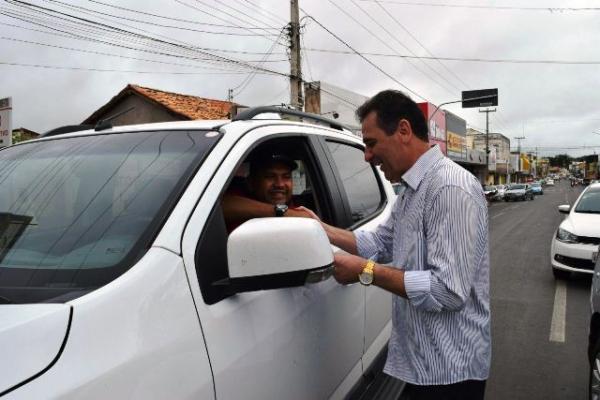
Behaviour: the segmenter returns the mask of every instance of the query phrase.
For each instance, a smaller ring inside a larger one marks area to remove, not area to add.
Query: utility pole
[[[492,112],[496,112],[496,109],[490,109],[488,108],[484,110],[479,110],[480,113],[486,113],[486,150],[485,148],[486,154],[486,182],[489,174],[489,151],[490,153],[489,146],[489,113]]]
[[[299,0],[290,0],[290,7],[291,19],[289,27],[290,49],[290,65],[291,69],[290,74],[290,101],[292,108],[299,110],[303,110],[304,103],[302,93],[302,80],[301,67],[300,44],[299,4],[298,3]]]
[[[228,89],[227,101],[232,102],[233,100],[233,89]]]
[[[520,183],[519,180],[520,182],[521,164],[521,156],[520,158],[521,152],[521,140],[525,140],[525,136],[520,136],[522,137],[515,137],[514,139],[518,140],[518,163],[517,180],[518,182],[516,183]]]

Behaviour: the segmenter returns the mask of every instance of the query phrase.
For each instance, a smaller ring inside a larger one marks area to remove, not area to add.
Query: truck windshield
[[[0,303],[65,302],[86,293],[111,281],[123,273],[143,255],[189,180],[220,135],[215,132],[197,131],[157,131],[72,137],[28,143],[0,150]]]

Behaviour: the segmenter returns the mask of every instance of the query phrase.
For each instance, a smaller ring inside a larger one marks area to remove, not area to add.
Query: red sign
[[[445,156],[447,154],[446,141],[446,120],[444,110],[437,110],[436,112],[437,107],[430,103],[418,103],[418,105],[428,122],[429,132],[429,140],[430,144],[437,144]]]

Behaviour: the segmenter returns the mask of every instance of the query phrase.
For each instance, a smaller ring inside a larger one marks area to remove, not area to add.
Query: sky
[[[320,81],[368,97],[388,88],[405,91],[415,100],[438,104],[460,100],[463,90],[498,88],[499,102],[495,113],[490,113],[490,131],[505,134],[516,150],[517,137],[526,137],[521,142],[523,151],[537,151],[541,156],[563,153],[578,156],[600,152],[600,27],[600,5],[597,1],[513,0],[299,0],[302,31],[302,75],[305,81]],[[290,2],[286,0],[72,0],[0,1],[0,98],[13,97],[13,128],[24,127],[41,133],[58,126],[80,123],[130,83],[162,90],[224,100],[232,88],[235,102],[250,106],[289,103],[289,66],[285,25],[290,21]],[[469,127],[485,131],[485,114],[476,109],[462,109],[459,102],[441,107],[465,119]]]

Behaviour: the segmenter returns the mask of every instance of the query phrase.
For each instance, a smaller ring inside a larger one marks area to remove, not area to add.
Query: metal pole
[[[290,0],[290,12],[291,18],[289,31],[290,43],[290,64],[291,68],[290,75],[290,102],[292,107],[298,110],[303,110],[302,85],[301,63],[300,52],[300,35],[299,12],[299,7],[298,0]]]
[[[486,156],[486,177],[485,179],[487,183],[487,181],[489,174],[489,113],[492,112],[496,112],[496,109],[491,110],[490,108],[483,110],[479,110],[480,113],[486,113],[486,150],[485,148]]]
[[[518,140],[518,164],[517,179],[517,183],[521,183],[518,181],[520,181],[521,165],[521,140],[523,140],[526,138],[523,136],[521,137],[515,137],[516,140]]]

